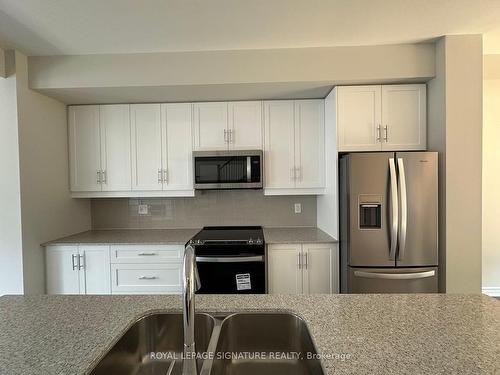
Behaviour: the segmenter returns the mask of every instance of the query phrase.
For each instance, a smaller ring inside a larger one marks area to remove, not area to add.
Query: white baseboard
[[[500,287],[483,287],[482,289],[482,293],[492,297],[500,297]]]

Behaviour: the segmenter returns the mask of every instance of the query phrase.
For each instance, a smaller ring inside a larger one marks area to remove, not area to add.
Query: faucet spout
[[[185,248],[183,267],[183,314],[184,336],[184,349],[183,368],[182,375],[197,375],[197,369],[196,356],[194,327],[195,309],[195,293],[201,286],[198,271],[196,264],[196,258],[193,246],[189,245]]]

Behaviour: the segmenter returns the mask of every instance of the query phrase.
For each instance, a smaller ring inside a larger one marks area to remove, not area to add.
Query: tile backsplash
[[[260,225],[269,227],[292,226],[316,226],[316,196],[265,196],[261,190],[228,190],[226,191],[196,191],[196,197],[190,198],[125,198],[93,199],[91,203],[93,229],[139,229],[150,228],[154,229],[171,228],[197,228],[209,225]],[[139,215],[138,210],[139,203],[148,205],[149,213],[145,215]],[[303,211],[299,214],[294,213],[294,203],[300,203]]]

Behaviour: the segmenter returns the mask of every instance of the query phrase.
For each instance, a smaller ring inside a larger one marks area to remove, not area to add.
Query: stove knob
[[[203,242],[199,239],[196,241],[198,245],[201,245],[202,243]]]
[[[263,240],[259,238],[256,240],[256,242],[258,245],[262,245],[263,244]]]
[[[254,241],[251,237],[248,241],[248,244],[252,245],[253,243],[254,245]]]

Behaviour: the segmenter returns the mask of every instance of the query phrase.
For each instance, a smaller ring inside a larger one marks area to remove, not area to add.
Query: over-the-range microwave
[[[263,152],[260,150],[251,150],[247,151],[197,151],[193,152],[194,167],[194,189],[261,189],[263,186]]]

